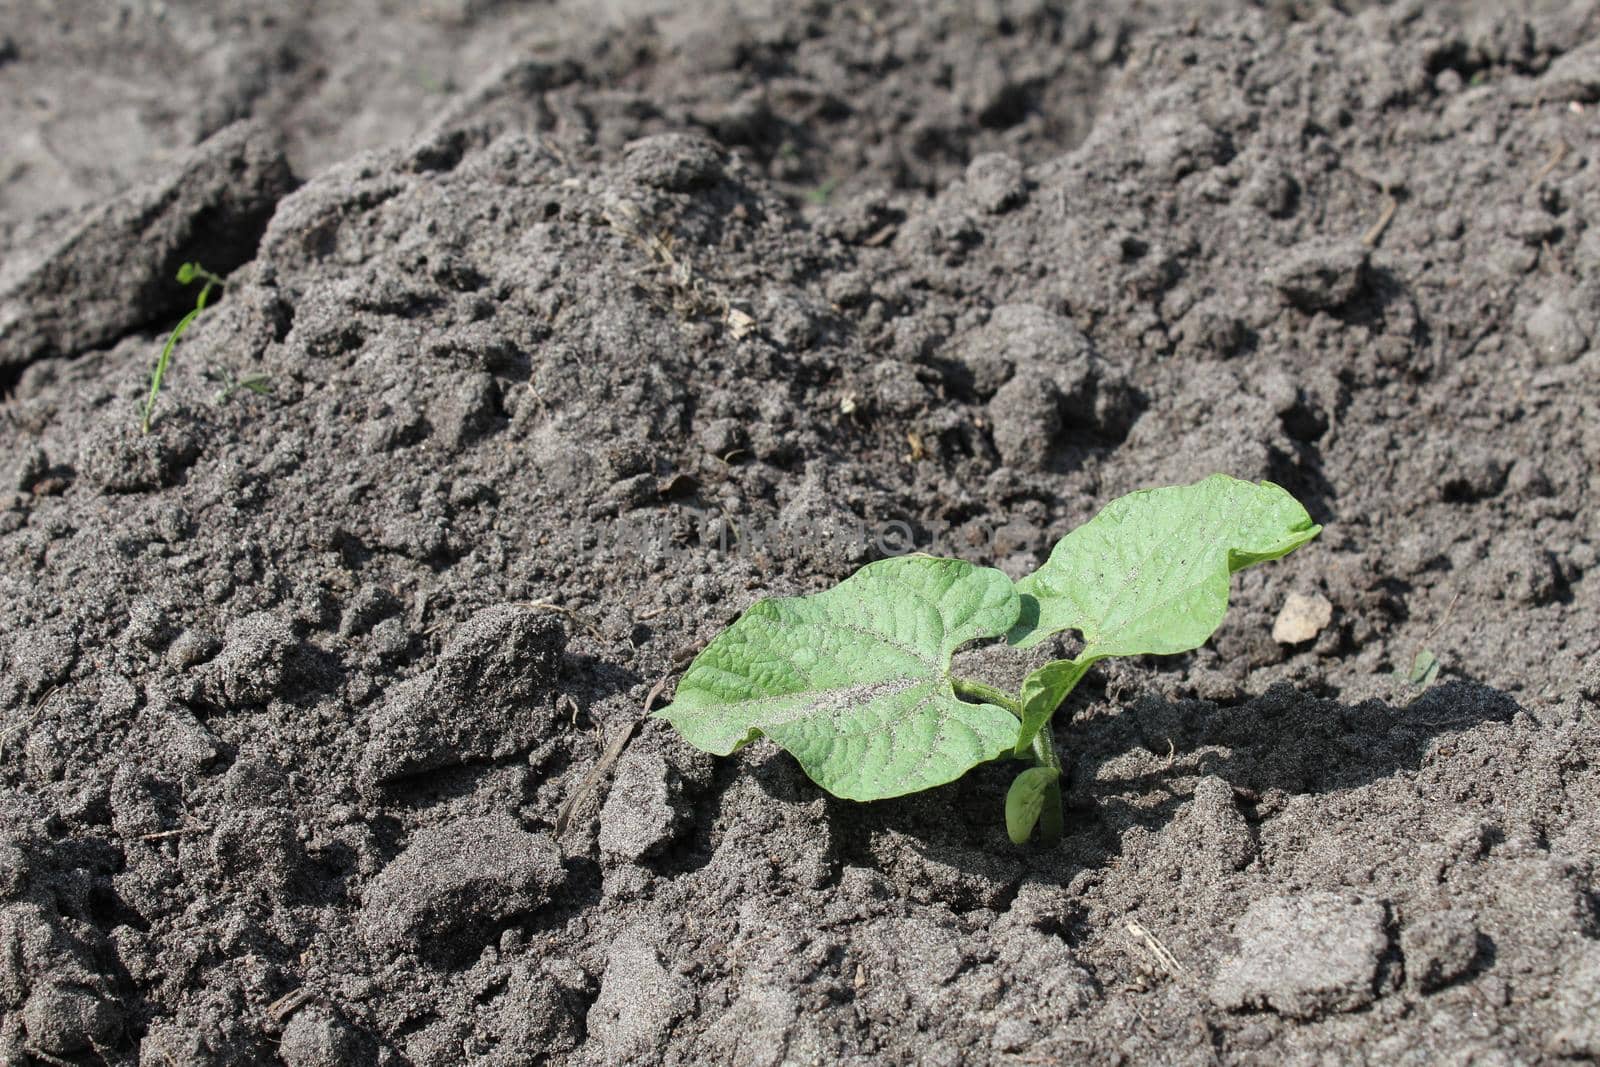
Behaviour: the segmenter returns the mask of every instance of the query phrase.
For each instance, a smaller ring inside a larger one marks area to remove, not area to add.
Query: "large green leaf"
[[[1139,491],[1113,501],[1091,520],[1062,538],[1043,567],[1017,583],[1023,602],[1022,616],[1007,636],[1011,644],[1025,648],[1067,629],[1079,630],[1085,645],[1075,660],[1053,662],[1032,673],[1022,687],[1024,718],[1017,749],[1020,753],[1091,664],[1108,656],[1179,653],[1198,647],[1211,636],[1227,611],[1231,573],[1249,565],[1279,558],[1315,537],[1321,528],[1288,492],[1271,483],[1251,483],[1218,474],[1193,484]]]
[[[971,640],[1005,634],[1015,623],[1021,605],[1012,583],[1002,572],[954,560],[911,555],[870,564],[836,587],[812,596],[760,600],[695,659],[679,684],[673,703],[657,713],[699,749],[725,756],[762,733],[796,757],[810,777],[829,792],[848,799],[871,800],[907,794],[952,781],[977,764],[1010,752],[1017,739],[1017,719],[1000,706],[957,699],[948,673],[952,652]]]

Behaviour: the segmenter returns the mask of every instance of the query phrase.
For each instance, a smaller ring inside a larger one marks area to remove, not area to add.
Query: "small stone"
[[[35,987],[22,1009],[22,1021],[32,1044],[44,1052],[67,1056],[85,1049],[112,1045],[123,1027],[122,1015],[118,1008],[88,987],[47,982]]]
[[[633,182],[671,191],[684,192],[715,183],[723,174],[722,153],[715,143],[701,136],[685,133],[666,133],[640,139],[625,146],[623,167],[625,175]]]
[[[1556,971],[1563,977],[1552,1000],[1558,1025],[1548,1030],[1543,1042],[1547,1051],[1562,1057],[1591,1060],[1600,1059],[1600,948],[1588,941],[1576,961]]]
[[[1026,376],[1018,376],[1002,386],[987,407],[995,446],[1006,465],[1025,470],[1043,470],[1048,464],[1050,447],[1062,427],[1059,392],[1051,381],[1032,380]]]
[[[748,443],[748,436],[742,423],[738,420],[731,418],[717,418],[709,421],[698,428],[695,435],[697,441],[707,453],[718,458],[725,459],[746,447]]]
[[[1470,444],[1451,448],[1448,461],[1449,465],[1439,483],[1440,496],[1447,502],[1468,503],[1492,498],[1501,492],[1507,482],[1508,464],[1498,456],[1482,448]]]
[[[1558,294],[1547,298],[1532,311],[1524,322],[1524,331],[1541,363],[1547,366],[1557,366],[1573,362],[1587,350],[1590,341],[1570,309],[1566,295]]]
[[[34,446],[21,449],[3,469],[6,473],[0,480],[0,490],[8,489],[23,492],[29,491],[46,476],[49,470],[48,458],[42,449]]]
[[[1022,204],[1027,198],[1027,188],[1022,164],[1014,158],[1003,153],[985,153],[974,158],[966,170],[966,193],[976,207],[989,214],[998,214]]]
[[[23,685],[24,695],[35,700],[52,686],[61,684],[70,676],[78,658],[78,642],[71,632],[46,630],[18,636],[11,644],[9,671]]]
[[[183,631],[168,648],[166,657],[169,663],[177,667],[194,667],[209,660],[221,647],[221,643],[214,634],[203,628],[194,628]]]
[[[587,1030],[608,1063],[640,1063],[657,1061],[671,1036],[673,1026],[694,1007],[694,995],[686,980],[668,971],[651,939],[642,929],[630,928],[619,935],[610,947],[599,994],[588,1012]]]
[[[1468,972],[1478,956],[1480,935],[1470,912],[1452,909],[1421,916],[1405,925],[1400,934],[1400,945],[1405,964],[1407,985],[1416,991],[1426,993],[1442,988]]]
[[[658,853],[674,839],[682,823],[681,790],[676,776],[659,753],[630,749],[620,765],[602,811],[598,845],[604,853],[625,860],[635,862]]]
[[[265,704],[281,693],[287,682],[290,658],[299,643],[289,623],[269,612],[258,612],[234,621],[226,628],[221,654],[211,667],[210,688],[215,698],[226,708]]]
[[[201,450],[199,440],[189,427],[187,414],[170,405],[166,412],[159,412],[149,433],[142,433],[137,417],[128,417],[119,411],[117,419],[106,423],[87,437],[79,455],[78,469],[90,483],[109,493],[135,493],[156,490],[176,483],[179,475],[197,460]]]
[[[279,1054],[285,1067],[334,1067],[365,1062],[371,1053],[362,1035],[337,1016],[323,1009],[314,1007],[303,1009],[296,1013],[284,1028],[279,1047]]]
[[[1005,1053],[1017,1053],[1025,1049],[1035,1041],[1036,1033],[1032,1024],[1023,1019],[1005,1018],[996,1025],[991,1041],[992,1047],[997,1051]]]
[[[486,372],[479,372],[463,378],[452,387],[442,391],[429,412],[436,439],[448,449],[457,450],[486,435],[494,426],[500,407],[500,392],[494,377]]]
[[[258,882],[275,892],[282,892],[290,888],[301,873],[305,858],[293,818],[288,812],[275,808],[246,808],[228,811],[220,817],[212,834],[212,858],[218,870],[237,885]]]
[[[387,956],[413,950],[440,966],[455,966],[477,957],[483,947],[497,941],[502,923],[536,912],[565,877],[558,849],[549,835],[524,831],[516,819],[503,814],[461,819],[417,831],[408,847],[369,884],[359,921],[363,935],[374,952]]]
[[[548,714],[532,713],[556,678],[567,635],[556,617],[518,604],[485,608],[466,622],[446,647],[434,669],[397,686],[373,719],[372,732],[363,756],[362,781],[369,786],[444,767],[510,755],[529,747],[548,725]]]
[[[1289,304],[1305,312],[1334,309],[1347,304],[1360,290],[1364,281],[1369,257],[1368,249],[1358,242],[1346,241],[1313,240],[1296,247],[1278,259],[1267,271],[1267,280]]]
[[[1332,621],[1333,605],[1327,598],[1319,593],[1308,596],[1297,592],[1291,592],[1274,621],[1272,632],[1273,640],[1280,644],[1293,645],[1309,641],[1316,637]]]
[[[1316,893],[1299,896],[1272,897],[1254,902],[1234,927],[1241,947],[1222,961],[1209,993],[1218,1005],[1232,1011],[1271,1010],[1293,1018],[1310,1019],[1332,1012],[1352,1012],[1374,1001],[1380,963],[1389,946],[1383,906],[1333,893]]]

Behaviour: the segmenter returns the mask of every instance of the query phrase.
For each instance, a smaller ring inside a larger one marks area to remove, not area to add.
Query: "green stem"
[[[175,347],[186,330],[205,308],[213,287],[223,285],[223,279],[200,267],[195,273],[206,280],[198,295],[195,307],[182,318],[169,336],[152,374],[150,389],[143,410],[140,432],[149,434],[155,403],[158,396]]]
[[[1018,698],[998,688],[973,680],[956,677],[951,677],[954,693],[963,698],[994,704],[1008,711],[1020,720],[1022,716],[1021,704]]]
[[[1039,765],[1052,768],[1060,772],[1062,768],[1059,758],[1055,751],[1051,731],[1041,729],[1035,736],[1032,743],[1032,750],[1035,760]]]
[[[150,427],[155,403],[159,393],[174,350],[179,340],[188,327],[201,312],[202,307],[196,307],[184,316],[169,336],[152,374],[150,388],[144,407],[140,432],[148,434]]]
[[[1061,840],[1064,828],[1063,803],[1061,789],[1062,765],[1054,748],[1053,732],[1048,721],[1035,735],[1032,742],[1032,752],[1039,765],[1051,768],[1058,772],[1046,790],[1039,821],[1041,845],[1048,847],[1053,846]]]
[[[1031,745],[1018,755],[1030,757],[1036,765],[1053,769],[1057,773],[1045,791],[1043,807],[1039,816],[1040,843],[1047,847],[1057,845],[1063,836],[1064,820],[1061,787],[1062,766],[1054,748],[1052,731],[1048,720],[1033,735]],[[955,693],[962,698],[990,703],[1006,709],[1019,719],[1023,720],[1023,708],[1020,699],[997,688],[974,680],[952,677],[951,681]]]

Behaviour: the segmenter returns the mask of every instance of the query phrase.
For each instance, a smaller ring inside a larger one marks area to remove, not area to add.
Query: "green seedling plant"
[[[142,409],[141,432],[148,434],[152,421],[155,404],[174,351],[181,337],[205,308],[214,287],[220,287],[225,284],[222,278],[194,262],[185,262],[179,268],[176,277],[180,285],[188,285],[199,279],[204,282],[197,296],[195,307],[182,318],[170,334],[152,372],[149,391]]]
[[[1430,648],[1421,648],[1415,655],[1408,671],[1396,671],[1395,676],[1407,684],[1425,689],[1433,685],[1437,680],[1441,664],[1435,653]]]
[[[1023,845],[1038,826],[1042,843],[1052,844],[1062,836],[1061,769],[1050,724],[1056,711],[1093,664],[1107,657],[1182,653],[1203,645],[1224,618],[1234,571],[1283,556],[1314,538],[1322,529],[1287,491],[1270,483],[1251,483],[1218,474],[1192,484],[1143,490],[1121,497],[1059,541],[1042,567],[1016,583],[998,569],[918,554],[870,563],[832,589],[808,596],[760,600],[712,641],[686,670],[671,704],[655,713],[698,749],[725,756],[763,735],[793,755],[814,782],[839,798],[870,802],[946,785],[981,763],[1009,757],[1027,764],[1008,790],[1004,812],[1009,837]],[[953,654],[969,642],[1002,637],[1011,648],[1027,649],[1066,631],[1077,631],[1083,644],[1075,656],[1046,663],[1029,673],[1016,693],[950,673]]]
[[[253,374],[242,377],[235,377],[229,369],[210,367],[206,371],[206,377],[210,380],[218,383],[220,387],[213,397],[213,403],[220,405],[225,403],[232,397],[241,391],[245,391],[264,396],[272,394],[272,386],[270,377],[264,374]]]

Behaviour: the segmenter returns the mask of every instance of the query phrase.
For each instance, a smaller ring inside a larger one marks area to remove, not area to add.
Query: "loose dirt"
[[[1600,19],[1591,3],[1403,4],[1342,14],[1317,5],[1129,4],[1116,14],[1027,2],[653,5],[282,5],[22,6],[0,31],[0,619],[0,1062],[26,1064],[1026,1064],[1539,1063],[1600,1057],[1600,182]],[[868,806],[831,799],[766,743],[714,761],[642,715],[657,685],[756,598],[820,590],[881,554],[925,549],[1023,572],[1115,494],[1216,472],[1280,482],[1327,528],[1287,561],[1241,573],[1224,629],[1196,654],[1098,667],[1055,723],[1070,781],[1067,837],[1058,850],[1016,849],[1003,833],[1004,767],[927,794]],[[194,299],[171,275],[196,257],[228,281],[179,346],[148,437],[137,413],[165,333]],[[1316,606],[1298,628],[1273,628],[1289,600]]]

